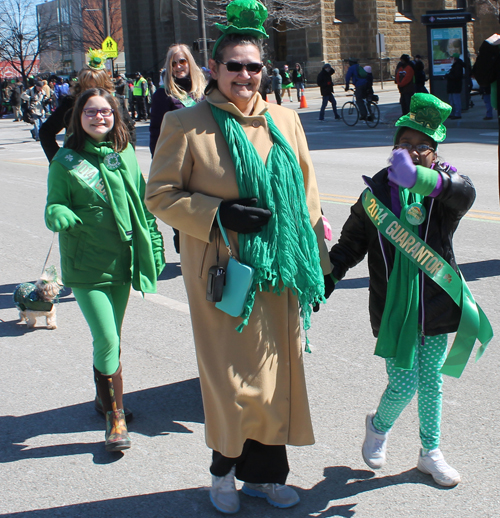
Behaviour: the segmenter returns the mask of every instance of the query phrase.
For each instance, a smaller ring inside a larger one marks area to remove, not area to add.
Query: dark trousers
[[[324,95],[323,98],[322,104],[320,110],[319,119],[322,120],[324,119],[325,111],[326,107],[329,101],[331,103],[335,118],[339,117],[337,110],[337,104],[334,96],[333,93],[329,93],[331,94]]]
[[[223,476],[227,475],[233,466],[236,465],[235,475],[238,480],[251,483],[274,483],[285,484],[289,469],[285,445],[265,445],[251,439],[247,439],[244,444],[242,454],[236,458],[229,458],[214,450],[210,472],[216,476]]]
[[[274,94],[276,99],[276,101],[278,105],[281,105],[281,101],[282,101],[281,97],[280,90],[274,90]]]
[[[406,115],[410,112],[410,108],[411,98],[413,95],[413,93],[401,93],[400,96],[400,103],[402,111],[402,115]]]
[[[134,111],[135,111],[137,115],[137,119],[141,119],[145,120],[147,119],[146,108],[146,98],[141,96],[133,96],[134,102]]]
[[[355,94],[356,104],[358,108],[360,114],[360,118],[362,119],[366,119],[367,115],[367,111],[364,99],[366,98],[366,89],[364,85],[363,86],[357,87],[356,86]]]

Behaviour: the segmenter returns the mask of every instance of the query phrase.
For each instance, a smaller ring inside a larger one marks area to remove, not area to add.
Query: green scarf
[[[376,345],[375,354],[384,358],[396,358],[396,367],[404,369],[412,369],[415,352],[415,346],[418,333],[419,287],[419,267],[408,259],[396,247],[394,265],[388,283],[386,301]],[[422,203],[424,196],[411,192],[407,189],[400,188],[401,214],[406,214],[407,207],[415,202]],[[418,235],[418,225],[412,225],[406,222],[405,225]]]
[[[157,276],[150,234],[145,214],[143,202],[140,197],[128,164],[125,158],[126,151],[119,153],[121,164],[118,169],[112,170],[108,169],[103,160],[105,156],[115,152],[111,142],[98,142],[87,139],[85,143],[84,151],[99,157],[99,168],[111,208],[116,221],[121,241],[132,241],[132,285],[135,290],[147,293],[155,293]]]
[[[324,301],[324,280],[320,264],[319,250],[316,236],[311,225],[306,199],[303,174],[294,152],[269,115],[265,114],[273,143],[265,164],[252,143],[248,139],[241,125],[232,114],[210,104],[213,115],[227,143],[235,169],[240,198],[257,197],[259,207],[269,209],[273,215],[260,233],[239,234],[239,259],[255,269],[253,284],[242,315],[243,323],[236,329],[240,332],[248,322],[254,303],[257,286],[261,291],[272,291],[279,295],[287,287],[297,294],[305,329],[309,329],[312,304]]]

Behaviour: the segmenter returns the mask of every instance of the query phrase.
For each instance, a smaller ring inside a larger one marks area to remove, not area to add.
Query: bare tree
[[[266,0],[261,0],[268,10],[268,18],[265,24],[266,28],[271,28],[277,31],[294,29],[304,28],[315,24],[318,18],[319,13],[317,0],[286,0],[282,1]],[[222,2],[215,0],[205,0],[205,17],[207,22],[211,24],[216,23],[226,23],[226,6],[229,2]],[[179,0],[187,17],[196,20],[198,19],[197,10],[197,0]]]
[[[0,58],[8,62],[18,73],[26,84],[28,77],[34,69],[40,53],[47,49],[54,40],[53,32],[49,31],[39,34],[37,28],[36,9],[34,0],[0,0]],[[49,20],[49,25],[53,25],[55,21]]]
[[[86,51],[90,48],[101,48],[102,43],[107,36],[102,6],[103,6],[103,0],[71,0],[74,2],[80,3],[82,12],[81,20],[82,24],[81,37],[81,44],[84,51]],[[110,36],[116,41],[120,50],[123,50],[123,33],[122,28],[121,5],[120,0],[109,0],[109,14]]]

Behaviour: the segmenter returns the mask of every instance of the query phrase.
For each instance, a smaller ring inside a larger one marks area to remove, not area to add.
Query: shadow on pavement
[[[102,432],[103,442],[105,426],[104,417],[95,412],[94,401],[22,416],[0,416],[0,429],[2,433],[0,437],[0,463],[14,462],[19,460],[76,455],[87,453],[93,454],[95,463],[99,464],[111,462],[118,457],[112,458],[105,452],[102,442],[94,443],[75,443],[31,448],[24,444],[31,438],[42,435],[64,434],[94,431]],[[125,394],[124,398],[126,406],[134,412],[134,419],[129,426],[129,431],[151,437],[173,433],[193,433],[189,429],[178,422],[189,422],[204,423],[204,417],[199,379],[193,379]]]
[[[265,518],[302,518],[310,516],[321,518],[339,517],[350,518],[355,516],[356,501],[335,506],[335,501],[347,498],[355,498],[358,494],[390,486],[406,484],[423,484],[443,489],[433,483],[431,478],[414,469],[395,475],[376,477],[372,471],[364,470],[353,470],[347,466],[326,467],[324,471],[325,478],[315,486],[308,490],[296,489],[301,499],[297,506],[286,510],[273,508],[265,500],[248,497],[240,491],[241,508],[238,515],[244,518],[254,517]],[[196,516],[211,517],[223,516],[214,509],[209,501],[208,487],[173,491],[106,500],[42,510],[37,510],[8,514],[12,517],[43,518],[54,517],[75,517],[90,516],[96,518],[112,516],[151,518],[161,517],[184,518]]]

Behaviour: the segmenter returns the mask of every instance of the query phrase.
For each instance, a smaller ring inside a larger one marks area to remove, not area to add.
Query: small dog
[[[15,304],[19,311],[20,321],[26,321],[28,329],[35,326],[37,317],[46,316],[46,324],[48,329],[57,329],[56,314],[56,307],[58,303],[58,296],[62,288],[62,286],[57,278],[57,274],[53,266],[45,271],[41,278],[34,283],[23,283],[17,286],[13,294]]]

